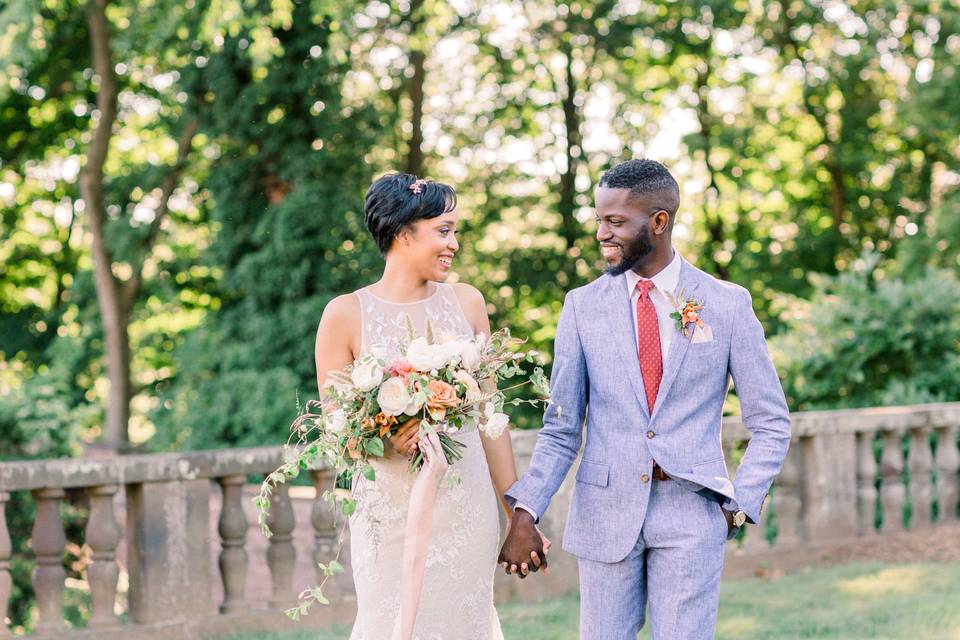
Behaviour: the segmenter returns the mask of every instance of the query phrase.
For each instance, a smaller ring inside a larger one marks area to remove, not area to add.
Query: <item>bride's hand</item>
[[[421,470],[421,475],[431,476],[437,479],[442,478],[445,474],[448,467],[448,463],[440,442],[439,437],[436,433],[431,431],[423,436],[419,441],[418,445],[424,457],[423,467]]]
[[[416,451],[419,438],[419,429],[420,417],[415,417],[404,422],[394,434],[388,439],[394,450],[406,456],[412,455]]]

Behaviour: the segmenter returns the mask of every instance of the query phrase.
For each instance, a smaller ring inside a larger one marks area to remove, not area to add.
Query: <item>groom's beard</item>
[[[644,227],[640,232],[622,252],[622,258],[620,262],[616,264],[606,266],[605,273],[613,276],[617,276],[623,274],[652,253],[654,249],[648,229]]]

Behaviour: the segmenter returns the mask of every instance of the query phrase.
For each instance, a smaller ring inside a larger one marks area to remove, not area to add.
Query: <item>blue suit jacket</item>
[[[677,333],[665,358],[662,378],[652,416],[646,402],[625,275],[602,277],[567,294],[557,328],[551,384],[552,405],[547,409],[528,471],[506,493],[507,502],[529,505],[541,518],[577,456],[586,435],[562,547],[578,557],[601,562],[619,562],[634,548],[642,527],[651,485],[640,478],[651,471],[653,459],[671,476],[706,488],[736,502],[752,522],[758,521],[762,503],[785,458],[790,439],[790,419],[783,392],[767,350],[762,328],[753,311],[750,294],[742,287],[717,280],[683,260],[676,297],[680,291],[705,303],[699,316],[712,328],[712,341],[692,343],[693,331],[686,338]],[[731,376],[740,400],[743,423],[752,435],[733,483],[728,478],[721,445],[721,416]]]

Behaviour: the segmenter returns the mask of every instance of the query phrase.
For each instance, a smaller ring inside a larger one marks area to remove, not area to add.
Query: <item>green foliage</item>
[[[177,349],[178,374],[165,394],[166,405],[155,413],[161,441],[190,448],[281,442],[294,414],[295,397],[316,397],[312,342],[323,306],[334,297],[371,281],[381,260],[362,226],[362,195],[374,171],[363,159],[376,138],[377,113],[369,107],[347,103],[341,88],[350,63],[342,53],[349,37],[334,15],[312,14],[309,4],[297,4],[290,23],[271,30],[277,42],[266,58],[257,58],[252,43],[258,33],[243,31],[225,41],[221,51],[211,57],[200,80],[213,98],[202,129],[220,149],[207,183],[213,203],[210,214],[217,231],[205,260],[222,273],[217,292],[222,308]]]
[[[960,281],[952,272],[930,268],[911,274],[889,274],[877,269],[878,255],[866,254],[851,269],[836,276],[819,276],[812,278],[814,291],[810,301],[796,300],[786,319],[787,333],[771,341],[790,406],[795,410],[911,404],[951,400],[960,397]]]

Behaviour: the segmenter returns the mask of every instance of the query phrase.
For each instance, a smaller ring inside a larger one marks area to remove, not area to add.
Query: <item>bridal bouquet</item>
[[[540,366],[537,352],[517,350],[524,343],[504,329],[488,337],[481,334],[468,339],[447,336],[435,337],[428,323],[426,337],[415,337],[410,326],[410,338],[397,359],[389,362],[367,354],[341,371],[328,373],[324,400],[308,402],[291,426],[290,438],[285,446],[284,464],[265,478],[255,502],[261,529],[268,538],[272,535],[266,521],[273,488],[297,476],[301,470],[326,466],[336,471],[335,487],[322,494],[327,505],[350,517],[359,506],[350,489],[358,472],[370,482],[377,478],[370,459],[384,456],[386,440],[410,419],[419,419],[420,435],[436,433],[447,461],[451,465],[461,458],[465,446],[454,437],[458,431],[475,425],[494,440],[502,435],[509,421],[502,409],[508,405],[549,403],[549,383]],[[301,604],[286,613],[295,620],[305,613],[313,602],[328,604],[319,585],[301,593]],[[532,397],[507,399],[507,392],[529,384],[536,394]],[[327,578],[344,569],[336,559],[320,567]],[[423,454],[418,450],[411,460],[411,472],[415,472],[423,465]],[[523,366],[534,364],[529,373]]]

